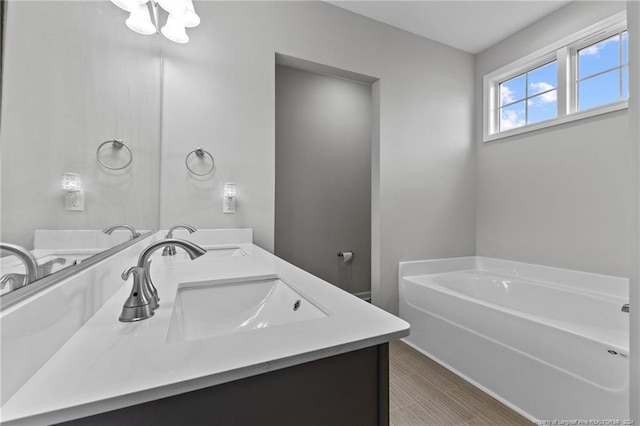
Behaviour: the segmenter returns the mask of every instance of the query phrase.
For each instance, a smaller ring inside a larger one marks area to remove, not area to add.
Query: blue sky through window
[[[578,53],[578,110],[580,111],[612,103],[628,98],[628,36],[626,31],[581,49]]]
[[[557,62],[553,61],[500,84],[500,103],[501,107],[500,116],[500,130],[503,131],[522,126],[526,124],[531,124],[557,117]]]

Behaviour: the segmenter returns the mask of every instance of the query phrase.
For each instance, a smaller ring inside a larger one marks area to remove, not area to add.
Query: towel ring
[[[189,172],[196,176],[204,176],[209,174],[213,172],[215,168],[215,161],[212,155],[207,151],[199,147],[198,148],[188,153],[185,160],[185,164]],[[211,168],[207,171],[203,173],[198,173],[191,169],[188,162],[189,158],[194,153],[198,158],[203,159],[206,155],[210,158],[212,163]]]
[[[121,170],[127,168],[131,164],[133,159],[133,155],[131,149],[120,139],[114,139],[103,142],[99,145],[96,152],[96,157],[100,165],[110,170]],[[115,150],[120,150],[123,148],[125,148],[129,155],[129,159],[127,163],[123,166],[119,167],[113,167],[108,165],[100,159],[100,151],[106,144],[112,144],[112,148]]]

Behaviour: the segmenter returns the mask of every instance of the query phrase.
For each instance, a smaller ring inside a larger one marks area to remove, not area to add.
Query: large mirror
[[[108,1],[2,1],[4,12],[0,131],[1,167],[0,241],[4,244],[0,266],[2,280],[0,294],[5,294],[16,287],[28,272],[25,259],[29,254],[18,253],[7,245],[28,249],[38,262],[38,278],[73,265],[78,261],[129,240],[133,233],[121,228],[108,235],[100,230],[116,224],[127,224],[140,231],[157,228],[159,212],[161,57],[158,37],[136,34],[124,25],[128,14]]]

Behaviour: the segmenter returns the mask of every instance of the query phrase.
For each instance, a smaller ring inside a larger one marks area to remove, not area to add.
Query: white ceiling
[[[329,1],[329,3],[361,15],[474,54],[478,53],[504,39],[563,6],[571,2],[571,0],[518,0],[434,1]]]

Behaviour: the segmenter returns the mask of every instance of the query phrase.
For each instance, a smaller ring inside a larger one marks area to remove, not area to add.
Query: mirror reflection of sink
[[[167,338],[167,342],[187,341],[200,339],[242,331],[269,327],[326,317],[327,315],[307,299],[302,296],[277,276],[268,276],[229,280],[192,283],[182,284],[178,289]]]
[[[43,268],[45,275],[49,274],[73,265],[77,261],[81,261],[93,255],[91,253],[77,252],[62,252],[49,254],[43,253],[45,250],[33,250],[32,253],[36,259],[39,266]],[[24,274],[25,270],[24,263],[14,256],[5,256],[0,259],[0,270],[2,274],[11,273],[17,273]],[[50,249],[45,252],[51,252]]]

